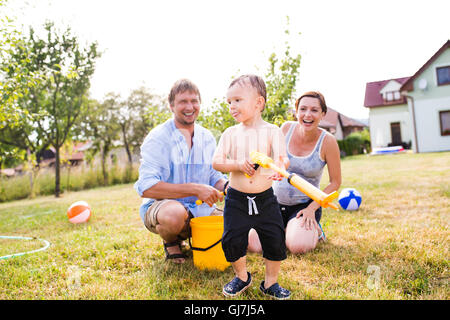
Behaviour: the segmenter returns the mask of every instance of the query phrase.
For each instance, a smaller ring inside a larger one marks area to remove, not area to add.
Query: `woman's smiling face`
[[[311,97],[306,96],[301,99],[298,106],[297,113],[297,117],[298,121],[303,127],[308,128],[317,128],[320,122],[325,114],[322,110],[319,99]]]

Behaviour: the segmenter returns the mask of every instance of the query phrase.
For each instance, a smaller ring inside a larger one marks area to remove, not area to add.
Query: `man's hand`
[[[197,190],[197,198],[206,203],[211,207],[217,202],[219,201],[223,201],[223,194],[215,188],[211,186],[207,185],[199,184],[196,186]]]

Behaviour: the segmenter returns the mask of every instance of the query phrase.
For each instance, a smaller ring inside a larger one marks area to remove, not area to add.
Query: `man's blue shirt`
[[[213,135],[208,130],[195,123],[193,141],[191,149],[188,148],[185,138],[176,127],[173,119],[169,119],[164,123],[159,125],[150,131],[143,143],[141,147],[141,164],[139,170],[139,178],[134,187],[141,197],[143,192],[161,181],[176,184],[192,183],[205,184],[213,186],[225,176],[212,168],[212,160],[216,146],[216,141]],[[196,217],[208,215],[215,209],[210,207],[205,203],[199,206],[195,205],[196,196],[174,199],[180,202]],[[144,198],[140,210],[140,215],[143,221],[144,216],[148,208],[155,200],[150,198]]]

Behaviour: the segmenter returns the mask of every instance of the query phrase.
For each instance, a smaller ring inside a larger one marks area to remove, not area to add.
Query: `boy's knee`
[[[246,255],[247,251],[248,242],[245,239],[233,237],[225,236],[222,239],[222,248],[224,252],[226,260],[230,262],[233,262]]]
[[[254,229],[251,229],[249,233],[248,244],[248,251],[255,253],[262,253],[262,249],[258,234],[257,233]]]

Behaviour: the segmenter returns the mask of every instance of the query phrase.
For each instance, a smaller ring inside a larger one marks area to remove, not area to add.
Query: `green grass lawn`
[[[322,222],[328,241],[320,244],[315,251],[300,256],[290,255],[282,264],[279,280],[280,284],[291,290],[293,299],[449,299],[449,237],[448,224],[450,216],[450,152],[442,153],[350,157],[342,161],[343,187],[354,187],[360,191],[364,201],[357,212],[324,210]],[[52,244],[47,250],[23,256],[0,260],[0,299],[223,299],[221,287],[234,276],[231,268],[222,271],[200,271],[193,264],[192,258],[180,266],[165,261],[160,238],[145,229],[138,214],[140,201],[131,184],[84,191],[65,193],[61,199],[49,196],[0,204],[0,235],[36,237],[48,240]],[[238,299],[266,299],[258,290],[259,283],[264,277],[264,264],[261,255],[249,254],[248,267],[254,278],[253,286]],[[78,200],[86,200],[93,208],[93,216],[87,224],[75,225],[68,223],[66,211],[70,204]],[[39,248],[43,244],[37,240],[24,241],[0,239],[0,256]],[[325,171],[323,182],[328,178]]]

